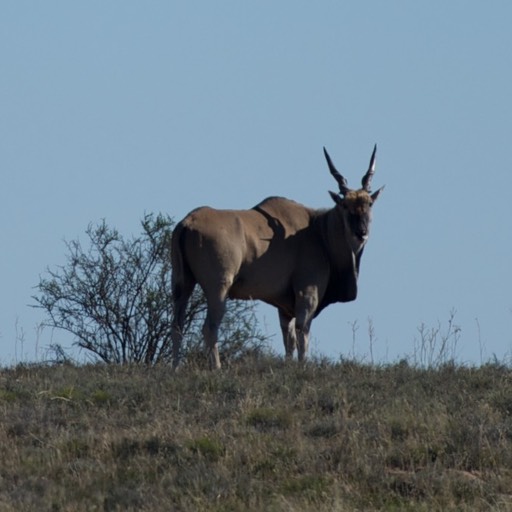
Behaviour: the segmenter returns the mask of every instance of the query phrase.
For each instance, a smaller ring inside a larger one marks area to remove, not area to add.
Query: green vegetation
[[[512,371],[507,365],[491,364],[476,368],[446,364],[437,368],[421,369],[404,362],[383,366],[366,365],[351,361],[336,363],[316,361],[301,366],[263,355],[237,361],[218,373],[189,365],[174,373],[167,366],[67,365],[24,365],[0,370],[0,510],[5,511],[228,511],[451,511],[512,510]]]

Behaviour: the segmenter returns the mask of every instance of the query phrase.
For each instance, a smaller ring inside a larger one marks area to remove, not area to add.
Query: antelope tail
[[[172,234],[171,245],[171,256],[172,274],[171,281],[172,295],[176,300],[181,294],[186,272],[190,272],[184,260],[183,249],[183,243],[185,232],[182,223],[178,223],[175,228]]]

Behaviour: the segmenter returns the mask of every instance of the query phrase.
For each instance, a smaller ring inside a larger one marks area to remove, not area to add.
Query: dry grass
[[[22,366],[0,370],[0,511],[172,511],[370,511],[374,510],[447,511],[512,510],[512,371],[498,364],[472,368],[451,365],[429,370],[416,369],[405,363],[380,367],[347,362],[337,364],[315,361],[302,367],[270,357],[262,357],[238,363],[217,373],[191,367],[175,374],[167,367],[65,366]]]

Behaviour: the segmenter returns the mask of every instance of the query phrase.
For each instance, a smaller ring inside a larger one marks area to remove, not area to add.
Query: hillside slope
[[[302,367],[269,356],[237,363],[218,372],[186,367],[174,374],[168,367],[62,366],[22,366],[0,370],[0,510],[105,511],[125,510],[160,511],[243,511],[454,510],[512,510],[512,371],[498,364],[472,368],[449,365],[431,371],[414,368],[405,363],[379,367],[350,362],[336,363],[312,362]]]

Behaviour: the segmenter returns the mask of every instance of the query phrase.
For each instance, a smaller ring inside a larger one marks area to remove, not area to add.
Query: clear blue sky
[[[331,206],[328,189],[336,188],[321,154],[324,144],[351,186],[358,186],[375,142],[379,145],[374,186],[387,185],[375,207],[373,230],[362,261],[359,297],[355,303],[332,305],[313,322],[312,351],[332,356],[369,357],[368,317],[374,326],[373,359],[387,362],[413,353],[419,324],[445,329],[452,308],[460,330],[457,359],[476,363],[493,356],[509,359],[512,349],[511,233],[512,191],[512,3],[508,1],[351,2],[129,1],[29,1],[3,2],[0,8],[0,210],[2,247],[0,254],[0,365],[41,357],[50,341],[69,345],[72,341],[60,332],[34,334],[43,312],[29,308],[40,273],[64,262],[64,241],[82,236],[87,225],[103,219],[126,235],[137,232],[144,212],[166,212],[178,220],[198,204],[229,208],[251,207],[268,195],[283,195],[314,207]],[[278,332],[276,314],[267,306],[259,310],[269,335]],[[26,333],[23,345],[16,341],[16,325]],[[351,323],[359,323],[354,351]],[[281,336],[275,336],[273,346],[281,352]]]

